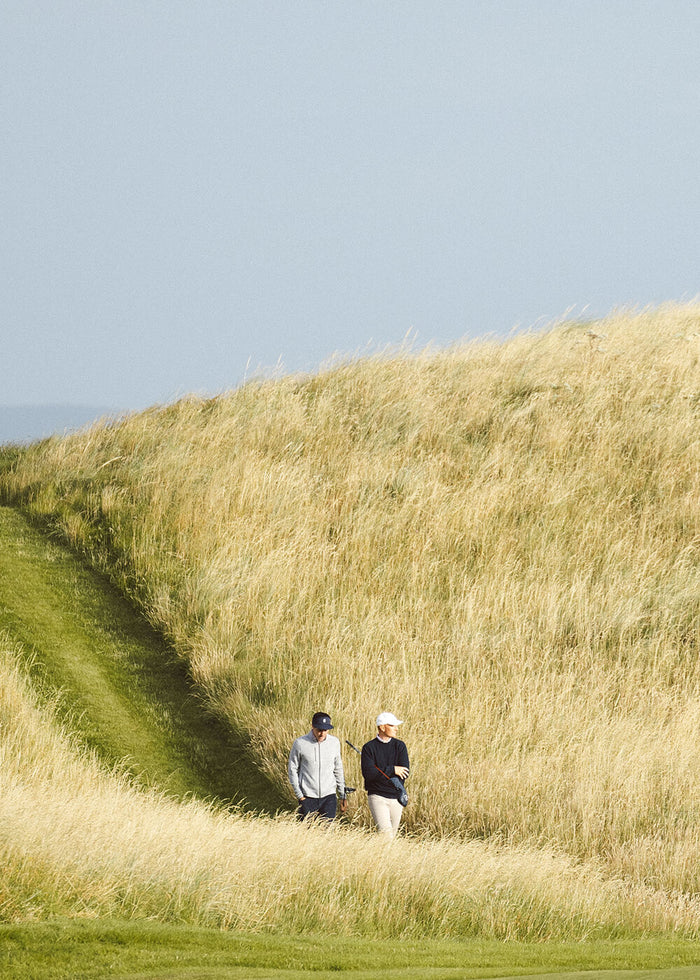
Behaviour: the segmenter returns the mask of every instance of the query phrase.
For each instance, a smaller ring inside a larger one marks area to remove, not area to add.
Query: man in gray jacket
[[[313,812],[328,820],[334,820],[337,810],[337,795],[340,799],[340,813],[345,813],[347,806],[343,767],[339,740],[328,733],[333,727],[329,715],[324,712],[318,712],[313,715],[311,732],[294,740],[288,763],[288,776],[293,791],[299,803],[298,814],[300,821]]]

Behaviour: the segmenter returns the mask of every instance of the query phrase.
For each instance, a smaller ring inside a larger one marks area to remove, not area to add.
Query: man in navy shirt
[[[377,736],[363,746],[361,756],[362,773],[371,813],[378,830],[390,839],[394,838],[398,831],[403,807],[399,801],[401,792],[392,781],[392,777],[396,777],[402,786],[409,773],[409,761],[407,748],[404,742],[396,737],[398,728],[403,722],[390,712],[382,712],[377,718]]]

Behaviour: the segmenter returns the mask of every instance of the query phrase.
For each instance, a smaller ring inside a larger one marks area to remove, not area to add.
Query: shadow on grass
[[[47,698],[60,691],[59,711],[68,728],[111,765],[120,764],[146,785],[158,787],[180,798],[192,794],[267,814],[289,806],[289,802],[261,771],[244,737],[210,713],[197,695],[184,664],[153,628],[105,578],[86,566],[74,553],[32,526],[18,510],[0,506],[0,629],[21,646],[31,675]]]

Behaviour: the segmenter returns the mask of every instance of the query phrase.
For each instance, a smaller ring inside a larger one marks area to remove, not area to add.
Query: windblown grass
[[[101,769],[93,757],[75,749],[48,709],[39,708],[12,652],[4,646],[0,660],[0,896],[0,920],[13,921],[54,916],[145,918],[254,932],[275,931],[414,937],[478,936],[526,940],[604,938],[670,931],[696,937],[700,926],[700,908],[692,900],[606,878],[599,868],[573,861],[552,849],[508,848],[494,843],[402,839],[389,847],[375,835],[346,826],[328,830],[292,820],[229,814],[197,802],[184,803],[141,790]]]
[[[385,707],[400,715],[413,762],[406,825],[413,834],[505,840],[528,848],[545,843],[582,861],[602,862],[608,873],[671,895],[700,893],[700,511],[700,307],[689,306],[613,316],[598,324],[568,324],[501,343],[471,343],[445,351],[404,352],[335,365],[317,376],[256,382],[213,400],[191,399],[21,452],[2,478],[5,497],[59,529],[122,585],[175,644],[214,708],[250,734],[262,767],[283,785],[289,744],[319,706],[332,712],[339,734],[359,741],[372,733],[372,716]],[[423,843],[434,869],[455,843]],[[354,758],[346,759],[350,781],[357,778]]]

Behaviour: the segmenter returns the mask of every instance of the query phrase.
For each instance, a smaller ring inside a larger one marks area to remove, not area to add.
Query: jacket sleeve
[[[367,781],[374,775],[374,767],[370,753],[369,743],[363,745],[361,752],[361,769],[363,778]]]
[[[404,768],[410,769],[409,758],[407,748],[404,742],[400,740],[397,740],[397,758],[396,765],[406,767]]]
[[[304,794],[301,789],[299,783],[300,753],[295,740],[291,750],[288,762],[288,777],[293,791],[296,798],[300,799]]]
[[[345,799],[346,795],[345,788],[345,782],[344,771],[340,747],[340,743],[338,743],[336,758],[335,757],[334,771],[338,795],[341,799]]]

